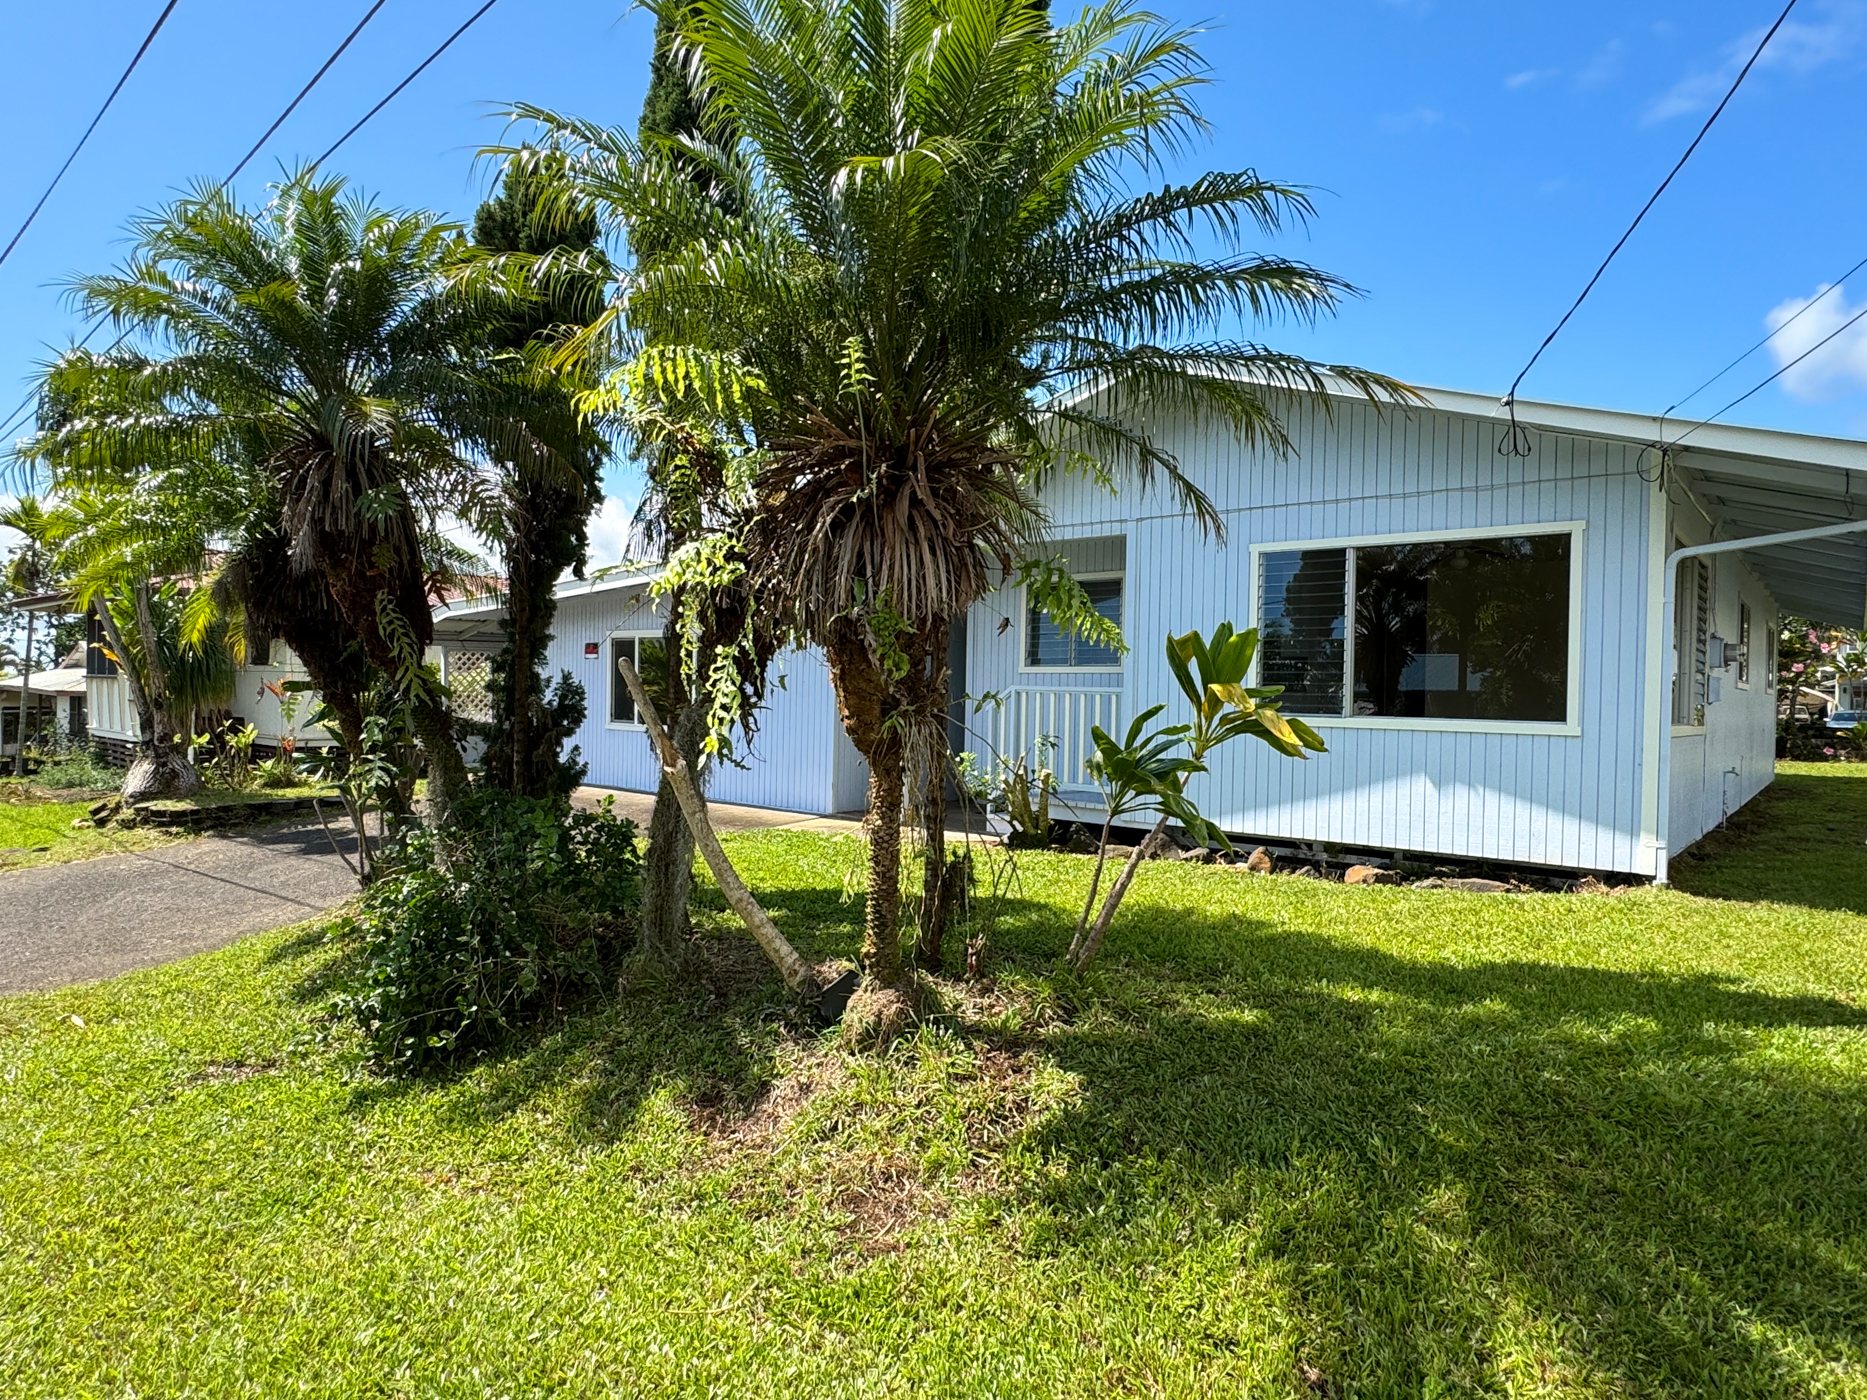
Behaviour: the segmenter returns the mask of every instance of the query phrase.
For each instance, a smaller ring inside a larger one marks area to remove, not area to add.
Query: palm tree
[[[432,564],[422,546],[425,526],[447,515],[482,523],[498,519],[498,491],[483,461],[530,462],[554,457],[511,391],[526,372],[484,360],[489,308],[446,290],[444,272],[463,246],[459,229],[428,213],[385,210],[309,168],[284,179],[263,211],[247,211],[221,185],[206,186],[133,224],[136,246],[122,272],[77,278],[73,291],[86,314],[110,317],[130,337],[124,347],[99,356],[69,354],[48,373],[48,390],[72,410],[24,451],[52,463],[66,482],[126,478],[206,463],[257,473],[271,504],[271,525],[247,536],[249,577],[314,576],[368,663],[397,680],[428,762],[432,804],[443,815],[467,779],[444,694],[422,661],[432,637]],[[293,646],[310,665],[319,648]]]
[[[519,109],[545,129],[540,145],[654,257],[620,278],[614,319],[648,349],[737,376],[765,458],[745,547],[760,600],[829,654],[846,730],[870,765],[870,838],[864,969],[897,1010],[913,1002],[899,947],[899,836],[905,766],[916,748],[939,744],[948,625],[1041,544],[1033,487],[1059,470],[1164,486],[1216,532],[1218,513],[1146,425],[1169,412],[1211,418],[1273,451],[1289,448],[1280,413],[1290,394],[1320,393],[1330,372],[1377,400],[1404,397],[1403,385],[1351,367],[1321,365],[1224,333],[1231,321],[1329,314],[1353,288],[1317,268],[1244,249],[1247,231],[1273,235],[1312,213],[1304,191],[1239,170],[1133,192],[1202,128],[1194,96],[1203,71],[1190,34],[1118,0],[1059,27],[1025,0],[680,0],[675,50],[706,97],[705,130],[737,133],[731,146],[688,135],[664,150],[538,109]],[[695,189],[696,168],[731,199]]]
[[[187,753],[197,714],[224,706],[232,694],[234,666],[244,648],[243,618],[215,607],[203,575],[218,502],[202,480],[166,473],[141,482],[139,489],[101,483],[64,495],[48,507],[35,506],[22,526],[45,552],[77,610],[95,611],[138,717],[140,751],[124,777],[123,796],[130,803],[161,796],[183,796],[198,790],[202,779]]]
[[[533,451],[501,467],[495,536],[503,558],[506,644],[492,661],[493,720],[483,764],[488,781],[502,790],[534,797],[565,793],[580,780],[583,769],[561,757],[562,744],[582,724],[585,702],[581,686],[566,673],[550,691],[541,678],[555,610],[554,586],[568,569],[581,577],[586,561],[589,514],[602,497],[600,470],[608,449],[602,437],[578,416],[573,398],[580,386],[570,374],[540,366],[538,353],[600,312],[606,267],[594,246],[600,228],[590,211],[574,208],[563,222],[553,216],[558,183],[549,172],[516,167],[506,171],[496,191],[476,212],[472,242],[476,258],[515,253],[535,257],[557,251],[588,257],[591,267],[583,278],[561,280],[546,296],[504,297],[505,312],[489,329],[489,349],[511,365],[515,388],[525,380],[534,401],[523,410],[533,424],[554,419],[556,438],[576,443],[568,463]]]

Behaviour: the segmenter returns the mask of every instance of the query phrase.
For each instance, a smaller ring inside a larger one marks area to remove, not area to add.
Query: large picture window
[[[621,674],[620,663],[627,659],[637,670],[652,698],[666,693],[668,679],[665,647],[660,635],[616,636],[610,639],[610,697],[609,722],[613,725],[639,726],[642,720]]]
[[[1565,532],[1263,551],[1259,557],[1260,684],[1284,686],[1283,709],[1299,715],[1497,722],[1562,723],[1568,719],[1573,536]]]
[[[1120,668],[1122,655],[1114,648],[1065,630],[1034,602],[1027,606],[1024,665],[1028,668],[1106,669]],[[1123,579],[1116,577],[1081,577],[1078,582],[1099,614],[1119,629],[1123,622]]]

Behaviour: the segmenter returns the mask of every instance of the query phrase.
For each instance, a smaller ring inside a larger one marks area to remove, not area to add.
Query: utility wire
[[[91,136],[136,68],[180,0],[169,0],[87,127],[19,228],[0,252],[0,264],[4,263],[18,244]]]
[[[1759,341],[1751,346],[1710,378],[1662,412],[1660,416],[1662,421],[1726,375],[1758,350],[1763,348],[1833,292],[1839,289],[1856,273],[1867,267],[1867,258],[1863,258],[1839,278],[1825,286],[1823,290]]]
[[[386,0],[377,0],[358,23],[345,37],[307,83],[276,118],[261,137],[221,182],[222,187],[231,183],[327,73],[341,55],[358,36],[362,30],[382,7]],[[0,440],[4,439],[22,425],[34,407],[38,396],[36,391],[30,390],[20,403],[0,426]],[[463,26],[444,45],[426,60],[389,95],[391,99],[441,53],[468,26]],[[78,348],[86,347],[108,318],[100,316],[88,329],[78,343]],[[389,99],[387,98],[350,129],[337,144],[345,142],[385,105]],[[127,333],[120,336],[111,348],[121,344]],[[479,13],[483,13],[495,0],[490,0]],[[178,0],[170,0],[169,9],[173,9]],[[468,25],[478,18],[478,13],[468,20]],[[165,10],[161,19],[166,19],[169,10]],[[145,49],[148,43],[145,39]]]
[[[1503,403],[1510,413],[1510,431],[1498,450],[1505,455],[1524,456],[1530,452],[1527,432],[1519,427],[1516,417],[1516,394],[1523,380],[1588,297],[1618,254],[1697,149],[1732,100],[1752,69],[1788,18],[1799,0],[1789,0],[1734,79],[1730,87],[1687,148],[1609,252],[1574,302],[1543,341],[1513,381]]]
[[[385,4],[387,0],[375,0],[369,9],[323,64],[222,182],[223,186],[231,183],[325,75],[343,53]]]
[[[499,1],[486,0],[483,4],[426,58],[360,119],[314,161],[313,165],[321,165],[396,97]]]
[[[1719,418],[1769,385],[1867,317],[1867,306],[1847,321],[1753,387],[1705,419],[1698,422],[1667,444],[1668,448],[1678,446],[1688,436]]]

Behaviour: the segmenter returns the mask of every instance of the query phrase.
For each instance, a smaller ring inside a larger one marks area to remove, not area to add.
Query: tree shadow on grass
[[[1808,1394],[1867,1362],[1867,1096],[1857,1044],[1867,1011],[1825,997],[1764,995],[1717,976],[1675,977],[1526,962],[1467,965],[1414,961],[1323,936],[1216,924],[1208,933],[1234,956],[1228,971],[1193,979],[1168,966],[1110,968],[1044,1049],[1080,1082],[1080,1098],[1034,1132],[1031,1144],[1052,1170],[1007,1203],[1028,1215],[1027,1248],[1106,1255],[1145,1270],[1218,1235],[1237,1245],[1226,1271],[1277,1279],[1287,1294],[1302,1357],[1346,1394],[1496,1393],[1559,1376],[1619,1394]]]

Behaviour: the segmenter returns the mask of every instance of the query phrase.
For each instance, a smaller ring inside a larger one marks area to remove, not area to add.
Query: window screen
[[[1562,723],[1567,718],[1572,536],[1564,533],[1266,553],[1260,557],[1260,683],[1285,686],[1283,707],[1288,713]]]
[[[1341,715],[1343,708],[1348,550],[1335,549],[1268,553],[1261,556],[1260,683],[1284,686],[1283,711],[1300,715]]]
[[[621,673],[620,664],[625,659],[635,666],[657,707],[661,707],[661,696],[666,693],[668,679],[664,643],[658,636],[611,638],[611,660],[610,723],[637,725],[641,719]]]
[[[1740,602],[1737,671],[1736,679],[1738,684],[1746,687],[1750,684],[1751,670],[1750,649],[1752,642],[1752,611],[1748,603]]]
[[[1028,608],[1025,647],[1026,667],[1091,668],[1115,668],[1121,665],[1121,655],[1116,649],[1066,631],[1038,606],[1033,604]],[[1098,614],[1120,628],[1123,621],[1123,581],[1119,578],[1078,580]]]

